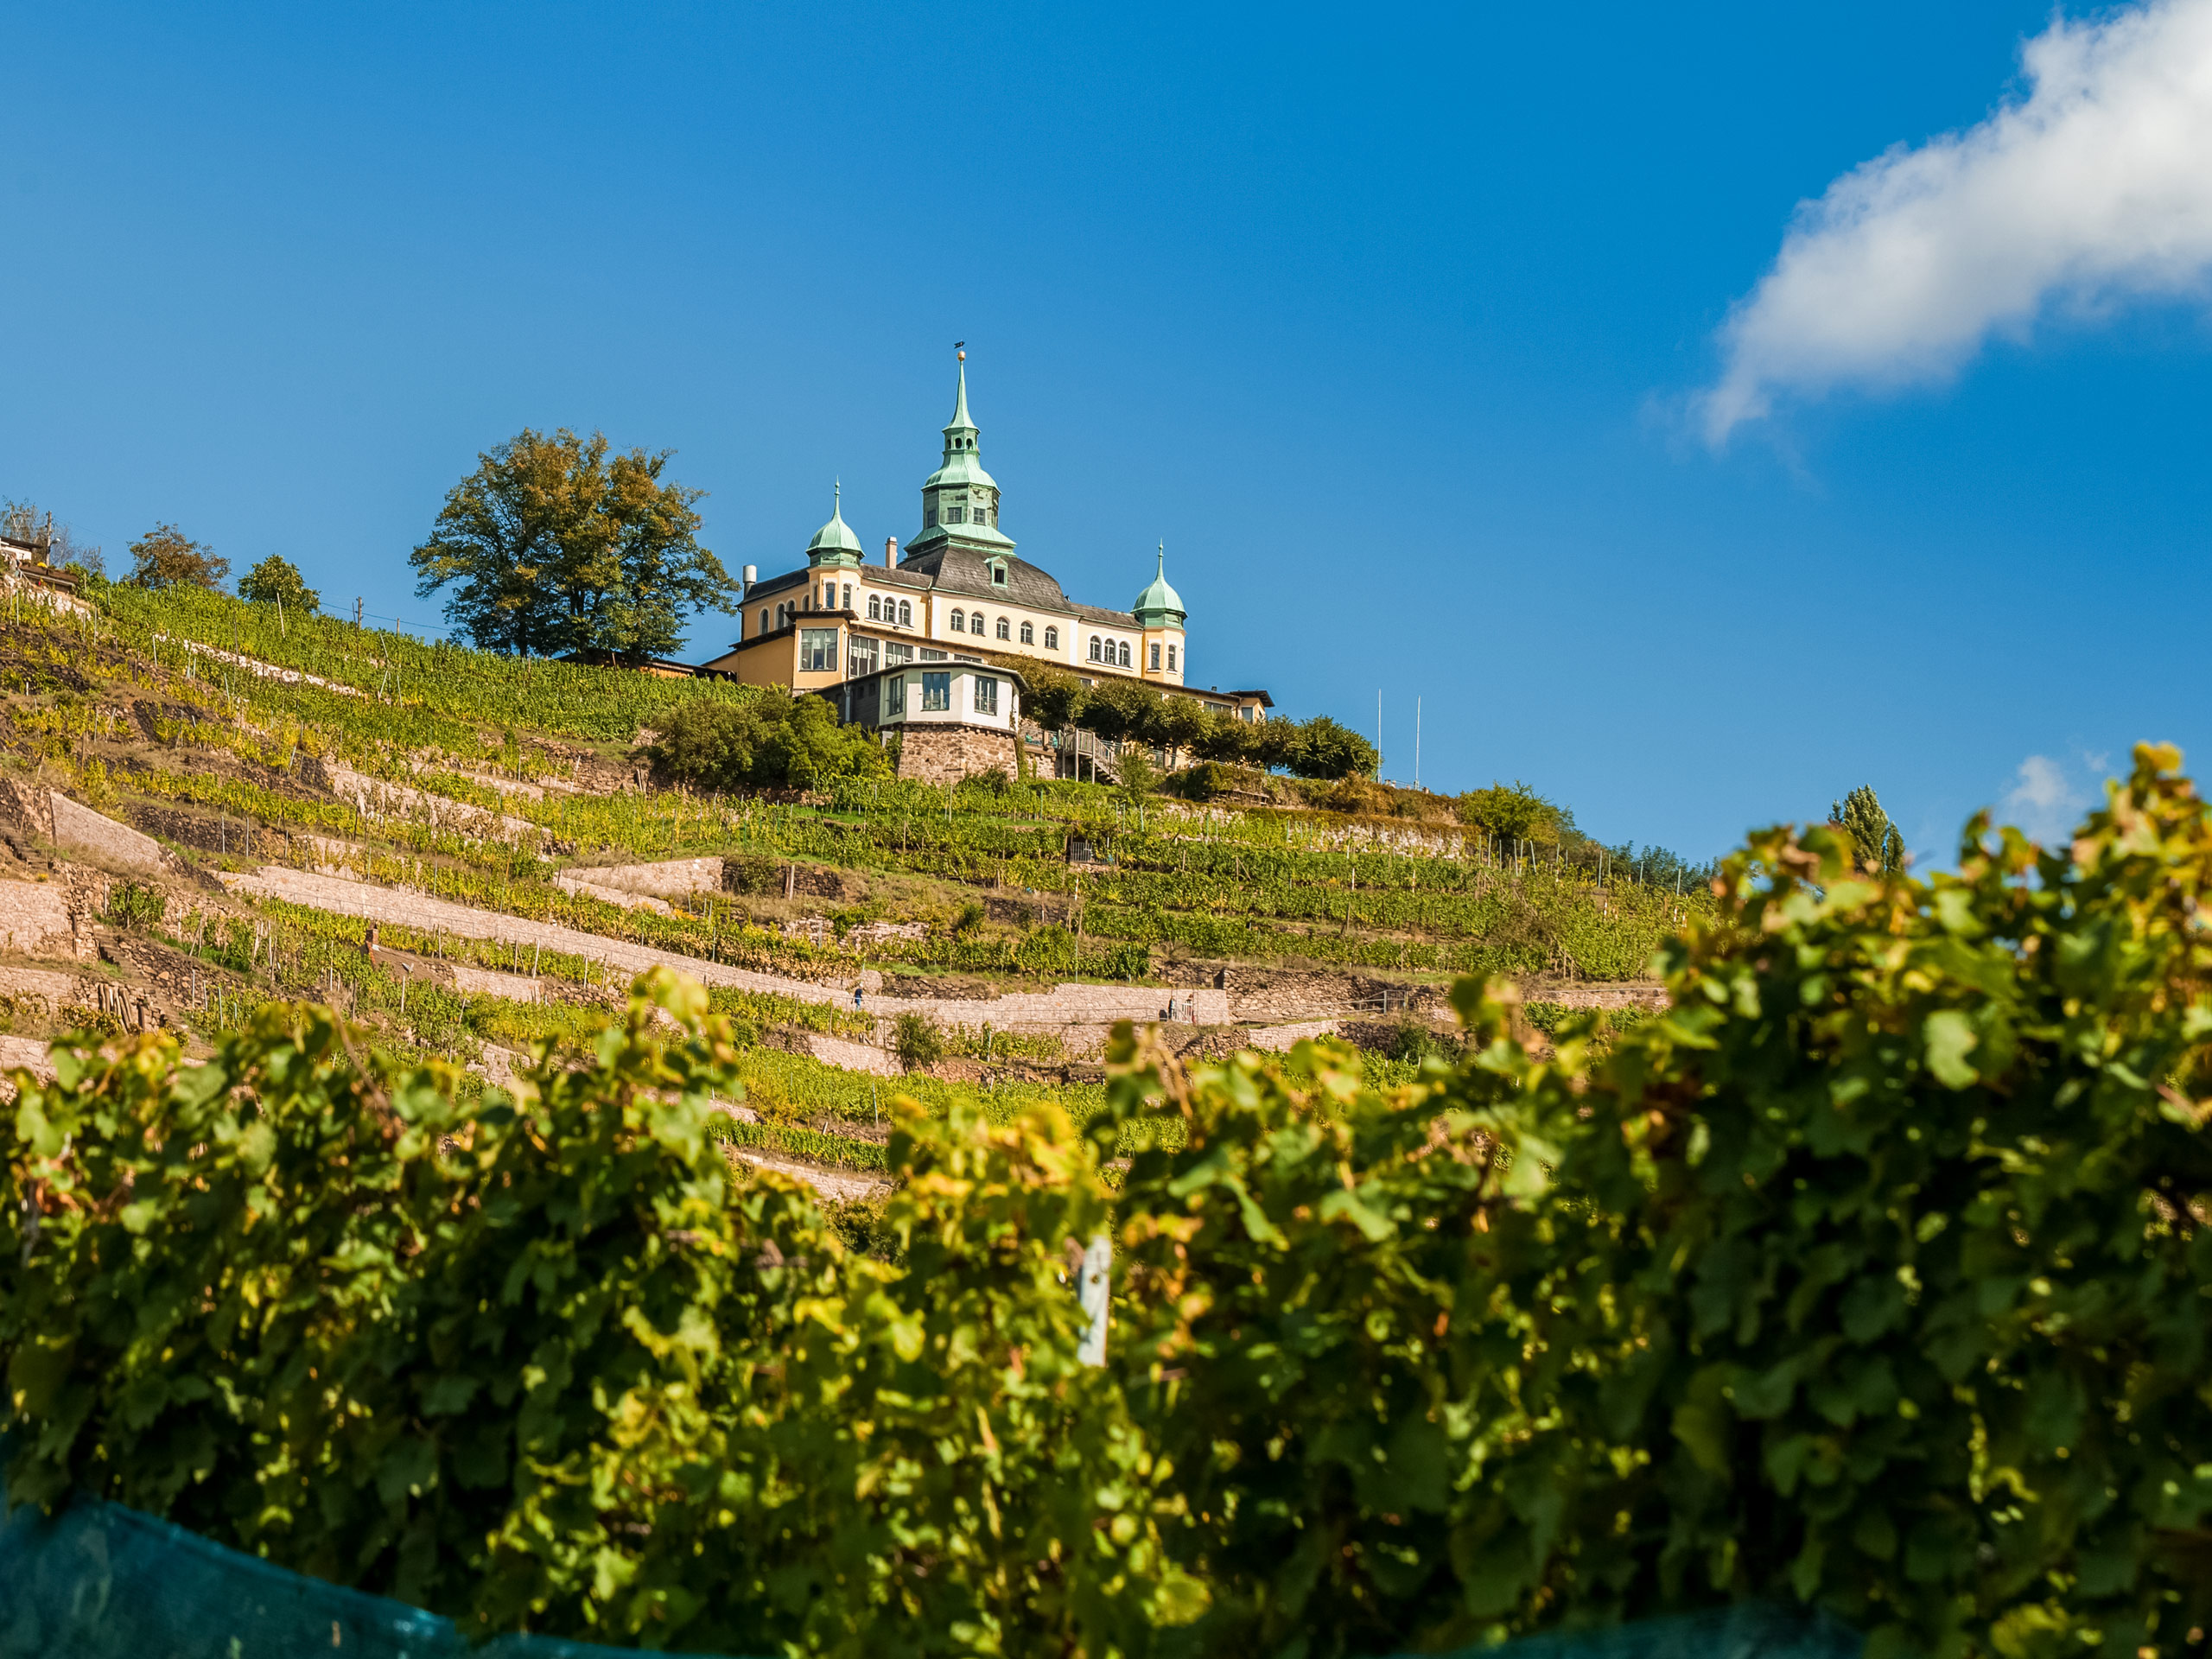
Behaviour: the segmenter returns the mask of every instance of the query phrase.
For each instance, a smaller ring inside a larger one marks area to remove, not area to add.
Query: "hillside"
[[[752,1099],[729,1132],[753,1148],[860,1170],[881,1166],[874,1125],[886,1078],[926,1071],[938,1091],[1058,1090],[1077,1111],[1111,1023],[1176,1012],[1178,1040],[1218,1049],[1348,1029],[1387,1068],[1442,1036],[1440,989],[1459,973],[1501,970],[1523,978],[1532,1001],[1635,1007],[1651,1000],[1639,976],[1662,935],[1704,899],[1552,860],[1504,857],[1491,836],[1442,817],[1379,817],[1285,806],[1240,810],[1071,782],[851,783],[783,798],[702,796],[660,779],[642,746],[676,708],[697,698],[739,702],[776,693],[477,652],[189,590],[107,588],[71,613],[13,594],[0,639],[0,834],[6,836],[4,1009],[18,1038],[76,1025],[166,1025],[203,1046],[275,997],[340,1001],[402,1047],[461,1058],[493,1078],[531,1041],[579,1037],[638,970],[664,962],[698,976],[754,1030],[760,1047]],[[108,836],[78,807],[140,832]]]

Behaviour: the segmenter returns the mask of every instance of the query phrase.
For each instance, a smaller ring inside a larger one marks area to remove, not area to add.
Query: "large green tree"
[[[159,588],[181,584],[214,588],[227,576],[230,564],[205,544],[194,542],[174,525],[163,522],[129,545],[135,563],[127,581],[139,588]]]
[[[1300,724],[1287,758],[1288,768],[1297,776],[1318,780],[1372,776],[1381,765],[1379,753],[1366,739],[1327,716],[1319,715]]]
[[[480,455],[479,467],[449,492],[429,539],[410,554],[423,597],[449,588],[446,616],[478,646],[517,654],[605,656],[632,663],[675,650],[686,612],[703,607],[732,610],[736,587],[715,556],[698,543],[696,502],[703,493],[663,477],[671,451],[612,453],[603,433],[585,439],[564,428],[549,435],[529,429]]]
[[[250,602],[280,605],[294,613],[313,614],[320,609],[320,594],[308,586],[300,569],[282,556],[271,554],[253,566],[238,583],[239,596]]]

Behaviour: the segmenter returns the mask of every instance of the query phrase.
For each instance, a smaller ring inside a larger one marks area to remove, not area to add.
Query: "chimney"
[[[742,567],[741,597],[747,594],[758,581],[758,565],[748,564]]]
[[[887,567],[895,567],[897,561],[898,543],[896,537],[887,537],[885,548],[885,563]]]

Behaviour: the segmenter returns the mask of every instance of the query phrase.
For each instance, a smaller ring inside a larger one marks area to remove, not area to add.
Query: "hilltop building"
[[[804,567],[747,586],[737,641],[700,671],[747,683],[830,695],[845,717],[923,737],[902,744],[901,772],[944,776],[1011,763],[1023,658],[1065,667],[1092,684],[1107,677],[1142,681],[1246,720],[1262,720],[1273,700],[1262,690],[1222,691],[1191,687],[1187,612],[1165,575],[1162,548],[1153,579],[1127,611],[1073,601],[1048,572],[1015,555],[1015,543],[1001,528],[1001,488],[980,462],[978,429],[969,416],[963,352],[939,467],[921,484],[923,525],[901,554],[896,538],[887,540],[881,563],[872,563],[842,513],[841,490],[833,492],[833,516],[806,544]]]

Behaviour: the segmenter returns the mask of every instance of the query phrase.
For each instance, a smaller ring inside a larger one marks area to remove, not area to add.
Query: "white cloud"
[[[2033,840],[2048,844],[2070,837],[2088,798],[2075,788],[2062,764],[2041,754],[2031,754],[2019,765],[2015,785],[1999,804],[1999,819],[2017,825]]]
[[[1891,386],[1945,378],[1995,332],[2018,335],[2046,312],[2063,307],[2094,312],[2126,297],[2200,292],[2212,264],[2212,0],[2157,0],[2084,22],[2059,18],[2022,48],[2029,93],[1967,130],[1888,152],[1836,180],[1818,201],[1802,204],[1774,265],[1722,327],[1723,373],[1695,402],[1707,440],[1719,445],[1738,423],[1767,416],[1777,391],[1815,393],[1840,385]]]

